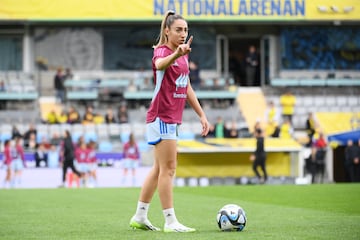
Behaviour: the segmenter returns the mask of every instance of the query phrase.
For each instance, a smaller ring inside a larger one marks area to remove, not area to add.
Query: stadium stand
[[[295,108],[294,121],[293,121],[295,129],[304,129],[307,115],[310,112],[328,112],[332,113],[341,112],[360,112],[360,88],[344,86],[340,87],[312,87],[310,88],[297,86],[299,87],[289,87],[293,92],[297,99]],[[282,88],[268,87],[263,89],[266,100],[272,100],[280,108],[279,100],[279,96],[285,90]]]
[[[146,110],[153,95],[152,88],[143,89],[144,75],[151,79],[151,46],[158,31],[158,23],[153,22],[156,17],[132,12],[134,22],[116,18],[105,18],[101,23],[82,16],[70,26],[55,18],[59,8],[45,17],[51,21],[45,24],[24,18],[10,20],[5,17],[1,21],[3,27],[0,32],[0,51],[5,53],[0,62],[0,78],[6,87],[0,94],[0,101],[5,103],[5,108],[0,111],[0,141],[10,138],[13,125],[17,126],[21,132],[25,132],[30,123],[35,123],[38,130],[37,142],[70,129],[75,142],[83,135],[87,142],[91,140],[97,141],[100,152],[122,151],[122,143],[127,141],[129,133],[133,132],[143,152],[150,153],[148,145],[144,142]],[[304,136],[305,121],[309,112],[315,113],[323,130],[328,134],[354,129],[353,116],[360,113],[360,62],[358,57],[360,38],[357,17],[350,14],[331,12],[330,18],[320,22],[307,14],[315,10],[317,17],[327,16],[316,9],[309,10],[313,4],[306,4],[308,8],[304,17],[307,24],[298,24],[299,16],[279,16],[275,24],[271,14],[266,15],[266,9],[245,18],[238,16],[201,16],[191,27],[191,31],[197,34],[193,51],[190,56],[198,62],[201,69],[202,82],[196,92],[212,125],[220,115],[226,122],[235,121],[238,127],[240,139],[250,137],[254,125],[257,120],[263,121],[267,102],[272,101],[280,109],[279,97],[288,88],[297,98],[293,120],[294,127],[298,135]],[[83,117],[86,105],[93,105],[95,112],[103,117],[108,106],[114,109],[125,102],[129,109],[129,122],[124,124],[60,124],[48,125],[43,123],[50,111],[58,113],[74,105]],[[212,157],[214,170],[223,154],[215,146],[222,145],[242,148],[244,160],[253,148],[252,142],[247,140],[234,143],[211,141],[204,146],[207,139],[198,138],[201,130],[197,115],[187,105],[183,117],[184,122],[180,128],[181,148],[201,148],[219,151]],[[246,49],[251,44],[255,44],[261,56],[256,87],[242,87]],[[55,101],[53,81],[55,69],[72,67],[74,78],[65,81],[67,102],[62,106]],[[270,161],[274,162],[272,173],[290,174],[291,169],[289,165],[282,166],[283,152],[294,144],[297,152],[302,147],[292,139],[288,142],[272,142],[281,145]],[[228,167],[219,182],[215,177],[211,184],[230,181],[226,173],[231,167],[231,160],[240,156],[232,153],[223,160]],[[183,183],[194,185],[202,184],[193,175]],[[334,26],[333,17],[337,19],[345,16],[356,18],[341,20],[342,25]],[[151,154],[142,154],[145,163],[151,163]],[[200,162],[205,165],[210,159],[204,154]],[[250,169],[247,165],[244,175],[251,175]],[[151,1],[144,1],[143,5],[154,6]],[[143,27],[144,18],[149,20],[147,27]],[[8,11],[17,14],[17,6]],[[248,17],[254,23],[241,22]],[[253,5],[264,6],[265,0]],[[42,8],[33,8],[38,15]],[[191,165],[189,169],[180,168],[179,172],[191,170]],[[277,1],[277,5],[292,1]],[[203,186],[210,182],[205,178]],[[228,17],[235,21],[224,21]],[[239,65],[231,65],[238,60]],[[188,158],[185,163],[192,164]],[[106,10],[100,12],[112,14]]]

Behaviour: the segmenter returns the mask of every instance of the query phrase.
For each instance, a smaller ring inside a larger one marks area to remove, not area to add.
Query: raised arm
[[[179,45],[173,53],[163,58],[160,58],[156,59],[155,64],[156,69],[159,70],[163,70],[165,69],[173,63],[174,63],[175,60],[181,56],[183,56],[191,52],[191,45],[193,38],[193,36],[191,36],[188,41],[187,43],[181,44]]]

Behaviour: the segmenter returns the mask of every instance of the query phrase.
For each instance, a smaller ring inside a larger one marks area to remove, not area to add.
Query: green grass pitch
[[[286,185],[223,186],[216,186],[200,188],[183,187],[174,189],[175,207],[178,219],[183,223],[197,229],[196,233],[174,233],[150,232],[130,229],[128,223],[135,209],[140,188],[69,189],[30,189],[0,190],[0,239],[10,240],[27,239],[82,239],[86,240],[93,239],[153,239],[157,240],[166,239],[176,240],[185,239],[203,240],[220,239],[230,240],[259,239],[325,239],[360,239],[360,184],[321,184],[304,186]],[[243,207],[247,213],[248,221],[243,232],[220,232],[215,221],[217,212],[222,206],[229,203],[234,203]],[[163,218],[157,194],[150,208],[149,216],[154,225],[163,227]]]

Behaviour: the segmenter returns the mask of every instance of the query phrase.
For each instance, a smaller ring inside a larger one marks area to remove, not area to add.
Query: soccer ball
[[[227,204],[220,209],[217,214],[217,223],[219,228],[223,231],[242,231],[245,227],[247,220],[245,211],[239,206],[235,204]]]

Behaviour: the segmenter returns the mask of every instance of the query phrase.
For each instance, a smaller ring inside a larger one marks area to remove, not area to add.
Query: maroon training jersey
[[[130,145],[130,143],[128,142],[126,143],[125,143],[123,148],[124,154],[123,152],[124,158],[125,158],[133,160],[138,160],[140,156],[139,150],[137,145],[135,142],[134,145]]]
[[[5,146],[4,151],[4,164],[9,166],[11,164],[13,157],[12,159],[11,148],[10,146]]]
[[[91,163],[95,163],[97,162],[96,153],[95,149],[89,148],[88,151],[88,161]]]
[[[173,51],[165,45],[155,48],[153,54],[152,63],[155,85],[154,93],[151,104],[148,110],[146,121],[148,123],[153,122],[158,116],[164,123],[176,123],[181,124],[182,120],[182,116],[187,97],[187,89],[189,76],[188,56],[182,56],[175,60],[174,63],[164,70],[157,70],[155,67],[155,61],[159,58],[163,58],[173,53]]]
[[[83,149],[79,147],[78,147],[75,152],[75,157],[78,163],[87,163],[88,161],[88,151],[87,149]]]

